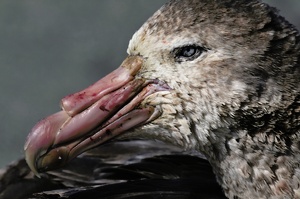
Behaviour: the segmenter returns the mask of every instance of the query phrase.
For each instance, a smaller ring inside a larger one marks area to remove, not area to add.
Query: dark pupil
[[[186,57],[190,57],[194,55],[196,53],[196,49],[193,47],[190,46],[186,47],[183,49],[182,56]]]

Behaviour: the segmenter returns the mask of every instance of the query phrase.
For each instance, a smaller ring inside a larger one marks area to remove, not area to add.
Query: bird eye
[[[175,55],[175,60],[176,62],[191,61],[195,59],[201,55],[206,49],[202,47],[195,45],[190,45],[182,47],[181,47],[174,49]]]

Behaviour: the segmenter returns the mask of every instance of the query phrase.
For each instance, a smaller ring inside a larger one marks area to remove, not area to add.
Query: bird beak
[[[32,171],[38,175],[38,173],[61,167],[72,159],[85,151],[95,147],[135,127],[152,121],[161,115],[160,109],[154,106],[141,104],[142,101],[151,94],[162,91],[170,90],[167,84],[156,79],[152,80],[140,78],[136,77],[143,65],[143,58],[139,56],[129,56],[124,61],[120,67],[97,82],[80,92],[66,96],[61,102],[62,111],[61,111],[46,118],[37,123],[28,136],[24,147],[26,160]]]

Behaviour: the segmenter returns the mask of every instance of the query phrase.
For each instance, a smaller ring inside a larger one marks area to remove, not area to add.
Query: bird
[[[84,154],[110,144],[111,153],[115,147],[114,142],[128,143],[125,140],[159,140],[154,144],[159,151],[171,151],[166,155],[149,156],[150,160],[164,160],[168,166],[175,159],[189,162],[187,157],[194,157],[192,165],[199,165],[199,170],[203,169],[202,165],[210,164],[216,184],[212,183],[211,187],[216,190],[221,186],[221,194],[211,196],[235,199],[250,198],[300,198],[300,77],[300,39],[298,30],[280,15],[277,10],[258,0],[170,0],[141,26],[131,39],[127,50],[128,56],[117,69],[84,90],[64,97],[61,101],[62,110],[38,122],[29,135],[24,147],[26,162],[34,174],[43,178],[44,173],[51,175],[57,169],[61,172]],[[175,156],[171,148],[159,150],[165,144],[177,146],[180,150],[203,154],[192,156],[177,151]],[[209,187],[195,180],[192,184],[198,188],[183,193],[191,192]],[[143,160],[127,161],[127,165],[143,164]],[[131,175],[141,175],[150,172],[144,166],[142,171]],[[118,169],[125,169],[122,165],[118,164]],[[135,183],[127,179],[127,183]]]

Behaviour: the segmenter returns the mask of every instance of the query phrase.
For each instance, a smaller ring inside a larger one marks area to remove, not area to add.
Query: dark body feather
[[[161,198],[173,199],[196,198],[202,198],[217,199],[226,198],[216,180],[209,163],[195,152],[194,154],[182,153],[179,148],[168,146],[168,145],[157,147],[157,143],[142,141],[126,141],[122,142],[110,143],[87,153],[75,159],[62,169],[42,174],[42,178],[35,177],[28,167],[24,159],[21,160],[9,166],[2,176],[0,183],[0,199],[36,198],[40,199],[49,198],[72,198],[76,199],[85,198],[117,199],[138,198],[144,199]]]

